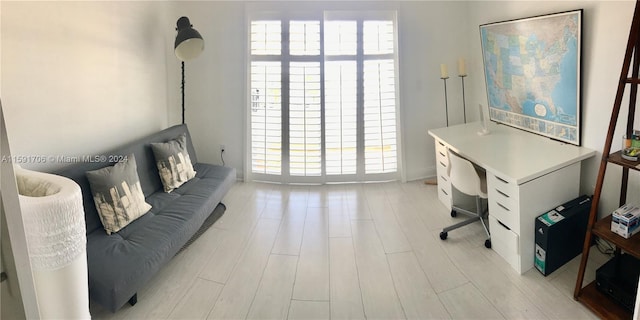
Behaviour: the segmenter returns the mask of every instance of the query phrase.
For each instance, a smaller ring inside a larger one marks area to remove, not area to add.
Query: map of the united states
[[[574,14],[557,15],[533,18],[517,22],[498,23],[481,28],[485,73],[491,118],[520,127],[569,141],[575,140],[577,134],[579,102],[578,84],[579,62],[579,16]]]

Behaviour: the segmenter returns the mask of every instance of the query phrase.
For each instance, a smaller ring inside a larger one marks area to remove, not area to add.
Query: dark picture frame
[[[581,145],[581,42],[583,9],[479,25],[490,121],[511,126],[575,145]]]

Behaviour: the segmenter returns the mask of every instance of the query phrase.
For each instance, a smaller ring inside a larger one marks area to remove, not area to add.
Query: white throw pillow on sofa
[[[95,205],[105,230],[109,234],[119,231],[130,223],[148,212],[153,207],[146,202],[144,196],[139,179],[134,154],[126,155],[124,160],[115,164],[115,165],[92,171],[87,171],[86,175],[89,181]]]
[[[151,145],[164,189],[165,192],[170,192],[179,187],[186,182],[196,176],[186,145],[186,134],[182,134],[175,139],[162,143],[151,143]]]

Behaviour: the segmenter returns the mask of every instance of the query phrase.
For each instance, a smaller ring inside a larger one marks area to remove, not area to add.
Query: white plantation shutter
[[[321,166],[321,133],[321,117],[320,62],[291,62],[289,76],[290,85],[289,120],[289,152],[290,174],[294,176],[318,176],[322,175]]]
[[[364,65],[364,118],[365,170],[366,174],[395,172],[397,168],[396,104],[394,48],[394,29],[392,21],[371,20],[363,22],[363,51],[365,56]]]
[[[364,64],[364,94],[365,168],[366,174],[394,172],[397,170],[396,123],[394,64],[392,60],[366,60]]]
[[[262,62],[254,61],[251,65],[251,108],[250,112],[251,116],[251,136],[252,144],[251,148],[252,162],[252,170],[257,173],[272,174],[280,175],[281,171],[282,112],[281,103],[281,62]]]
[[[253,21],[251,24],[251,55],[277,55],[281,54],[281,21]]]
[[[392,21],[363,21],[363,47],[365,55],[374,54],[394,54],[394,29]]]
[[[289,52],[290,56],[289,73],[289,170],[289,175],[303,177],[318,177],[322,175],[322,150],[321,107],[321,74],[320,51],[321,46],[320,35],[320,21],[316,20],[309,21],[290,21],[289,26]],[[306,62],[310,59],[315,61]]]
[[[281,55],[281,20],[260,20],[251,22],[251,55],[257,58],[251,60],[250,69],[251,87],[250,91],[251,99],[250,108],[251,164],[252,172],[265,174],[280,175],[282,162],[281,148],[282,136],[282,93],[281,60],[270,61],[269,56]]]
[[[320,21],[291,21],[289,25],[289,46],[291,55],[320,55]]]
[[[358,47],[357,32],[357,21],[339,20],[330,20],[325,22],[325,54],[327,58],[325,65],[325,132],[326,175],[352,175],[357,174],[357,157],[358,153],[357,144],[357,85],[358,77],[356,57]]]
[[[325,21],[325,55],[329,56],[342,55],[351,55],[355,56],[357,52],[357,48],[358,44],[357,39],[357,21]]]
[[[357,174],[357,78],[355,61],[330,61],[325,63],[325,133],[326,173],[330,175]]]
[[[251,170],[249,179],[270,180],[288,182],[320,182],[388,179],[398,175],[397,125],[395,13],[364,20],[367,13],[358,13],[355,19],[352,12],[339,18],[332,14],[314,19],[307,16],[305,20],[267,19],[251,21],[250,41],[251,129]]]

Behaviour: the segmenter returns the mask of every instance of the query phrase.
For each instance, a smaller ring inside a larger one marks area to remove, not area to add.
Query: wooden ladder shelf
[[[574,298],[579,301],[600,317],[606,319],[631,319],[632,313],[596,289],[595,281],[583,287],[583,282],[590,249],[594,235],[611,243],[616,246],[616,254],[624,252],[640,259],[640,234],[626,239],[610,231],[611,214],[598,221],[598,207],[606,171],[608,164],[614,164],[621,167],[622,171],[620,194],[620,207],[627,202],[627,189],[630,170],[640,171],[638,162],[628,161],[621,157],[621,151],[611,153],[611,148],[625,90],[629,89],[629,104],[626,128],[626,137],[631,137],[633,130],[638,88],[640,81],[639,75],[640,65],[640,0],[637,0],[634,13],[617,90],[598,174],[584,242],[582,256],[574,292]]]

